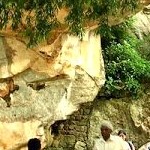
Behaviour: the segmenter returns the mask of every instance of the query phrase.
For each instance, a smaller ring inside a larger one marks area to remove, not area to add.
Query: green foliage
[[[66,1],[60,0],[0,0],[0,29],[5,29],[5,27],[10,23],[13,30],[23,31],[24,35],[28,37],[30,40],[29,45],[37,44],[37,42],[39,42],[43,39],[47,38],[51,31],[61,26],[60,22],[57,19],[57,15],[58,11],[62,8],[67,8],[68,10],[68,15],[65,20],[66,27],[67,26],[69,26],[69,31],[73,34],[75,34],[81,37],[84,33],[84,26],[87,21],[96,21],[100,24],[104,23],[107,24],[109,14],[110,15],[115,15],[117,11],[124,12],[122,11],[129,10],[134,10],[138,5],[139,0],[121,0],[123,1],[117,0],[79,0],[75,1],[71,0],[64,0]]]
[[[138,44],[142,42],[130,34],[128,30],[130,25],[132,21],[129,21],[122,24],[113,27],[108,30],[104,30],[106,34],[103,34],[102,42],[104,59],[105,63],[106,77],[105,89],[105,93],[108,97],[109,96],[119,97],[127,95],[137,96],[139,91],[141,87],[142,82],[146,79],[150,78],[150,61],[144,59],[138,51]]]

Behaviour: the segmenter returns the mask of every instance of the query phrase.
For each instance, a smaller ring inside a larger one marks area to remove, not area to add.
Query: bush
[[[106,82],[104,88],[104,92],[106,96],[113,97],[120,97],[129,95],[130,96],[137,96],[141,88],[141,86],[144,80],[150,78],[150,61],[146,60],[139,52],[140,52],[138,48],[140,42],[141,45],[141,41],[138,39],[133,35],[129,33],[129,26],[131,26],[131,24],[132,20],[127,22],[117,26],[104,28],[106,29],[102,37],[102,46],[105,65],[106,75]]]

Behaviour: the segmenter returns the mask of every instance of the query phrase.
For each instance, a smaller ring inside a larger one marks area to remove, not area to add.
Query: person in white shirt
[[[102,137],[95,140],[94,143],[93,150],[130,150],[130,148],[127,143],[126,144],[124,140],[123,142],[123,139],[118,136],[114,135],[111,134],[113,130],[113,128],[112,124],[108,121],[103,121],[101,124],[100,128]]]

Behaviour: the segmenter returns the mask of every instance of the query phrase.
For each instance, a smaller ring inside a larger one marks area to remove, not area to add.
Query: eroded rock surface
[[[105,80],[104,66],[100,46],[100,37],[95,35],[90,31],[88,31],[82,41],[79,38],[65,34],[60,34],[52,43],[40,45],[33,49],[27,49],[25,43],[14,37],[0,37],[0,49],[1,47],[0,56],[0,120],[2,125],[4,122],[11,132],[6,135],[11,138],[11,142],[7,141],[3,141],[0,145],[2,150],[16,147],[17,142],[27,141],[31,136],[36,136],[35,133],[20,137],[25,133],[25,123],[31,120],[40,121],[42,125],[48,124],[49,126],[57,120],[62,120],[75,111],[81,103],[92,101],[95,97],[100,87],[104,84]],[[6,132],[5,124],[1,126],[1,132]],[[12,127],[19,125],[18,129]],[[15,135],[19,134],[19,136]]]

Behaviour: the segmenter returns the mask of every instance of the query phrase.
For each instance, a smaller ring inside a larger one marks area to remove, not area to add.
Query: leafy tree
[[[52,30],[58,28],[63,27],[57,18],[57,14],[60,9],[64,8],[68,9],[68,15],[65,19],[65,26],[69,27],[69,31],[73,34],[75,34],[82,37],[84,33],[84,28],[85,24],[89,21],[96,21],[100,25],[103,23],[107,24],[109,15],[115,15],[118,11],[122,12],[133,10],[138,6],[139,0],[83,0],[30,0],[0,0],[0,29],[5,29],[9,23],[11,26],[12,30],[17,30],[18,32],[23,31],[24,35],[30,39],[29,45],[38,43],[43,39],[47,38]]]

